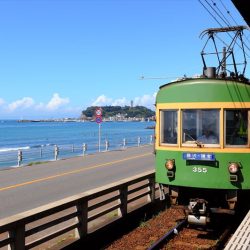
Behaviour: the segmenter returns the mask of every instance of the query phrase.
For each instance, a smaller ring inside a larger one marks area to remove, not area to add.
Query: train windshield
[[[226,145],[228,146],[233,145],[231,146],[244,145],[248,145],[248,110],[226,110],[225,112],[226,122],[225,120],[226,134]]]
[[[182,126],[183,130],[182,137],[182,144],[195,144],[199,146],[206,144],[219,144],[219,110],[215,109],[187,109],[182,111]]]
[[[161,143],[172,144],[177,144],[177,110],[163,110],[165,111],[161,111]]]

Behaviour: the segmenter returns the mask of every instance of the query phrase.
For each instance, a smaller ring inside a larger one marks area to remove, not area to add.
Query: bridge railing
[[[0,220],[0,247],[16,250],[30,249],[43,244],[48,244],[49,241],[67,235],[72,234],[77,238],[82,238],[101,227],[125,216],[130,212],[142,206],[154,201],[156,196],[156,185],[154,180],[155,176],[154,170],[129,178],[98,188],[55,202]]]

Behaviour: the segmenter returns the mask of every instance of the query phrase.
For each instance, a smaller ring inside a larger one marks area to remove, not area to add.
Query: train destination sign
[[[215,161],[215,154],[211,153],[183,153],[183,159],[186,160],[192,160],[207,161]]]

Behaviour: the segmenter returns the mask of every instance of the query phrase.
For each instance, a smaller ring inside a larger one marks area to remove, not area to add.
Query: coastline
[[[89,120],[65,118],[61,118],[59,119],[35,119],[37,120],[29,119],[25,119],[17,120],[17,122],[22,123],[27,123],[49,122],[96,122],[96,120],[94,119]],[[147,122],[154,121],[153,119],[137,118],[131,118],[116,120],[111,119],[107,119],[103,118],[102,122]]]
[[[107,150],[121,149],[121,148],[147,144],[153,141],[153,133],[154,122],[133,122],[119,121],[103,122],[100,132],[100,140],[99,137],[99,126],[94,122],[60,122],[52,121],[54,122],[47,122],[44,120],[30,120],[30,122],[24,122],[18,123],[16,120],[1,122],[1,130],[4,132],[0,134],[0,169],[4,168],[8,166],[16,166],[18,163],[25,164],[32,162],[52,160],[56,158],[65,158],[78,155],[83,155],[83,153],[93,153],[99,151],[99,141],[101,151]],[[22,155],[22,161],[18,160],[18,153]],[[56,155],[56,148],[59,150]]]
[[[85,122],[85,120],[77,119],[61,118],[59,119],[39,119],[35,120],[25,119],[18,120],[16,121],[22,123],[29,122]]]

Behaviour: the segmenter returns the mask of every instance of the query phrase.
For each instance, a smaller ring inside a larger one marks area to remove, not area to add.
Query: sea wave
[[[34,145],[29,148],[37,148],[46,147],[52,146],[56,145],[52,143],[51,145],[49,142],[49,144],[35,145]]]
[[[47,147],[55,145],[56,144],[44,144],[40,145],[26,146],[19,147],[5,148],[0,148],[0,153],[15,151],[22,150],[26,150],[30,149],[35,148]]]
[[[26,150],[31,148],[28,146],[24,146],[26,147],[20,147],[6,148],[0,148],[0,152],[7,152],[11,151]]]

